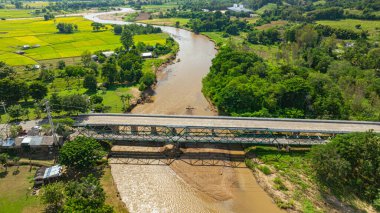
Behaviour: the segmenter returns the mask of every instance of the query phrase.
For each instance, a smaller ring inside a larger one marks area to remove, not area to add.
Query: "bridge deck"
[[[86,114],[80,116],[77,121],[76,126],[121,126],[125,125],[136,126],[155,126],[178,127],[220,128],[234,128],[267,129],[278,132],[282,131],[299,132],[339,133],[358,132],[364,132],[372,129],[375,132],[380,132],[380,122],[368,122],[350,121],[320,120],[298,119],[282,119],[260,118],[225,117],[219,116],[212,117],[192,116],[178,116],[156,115],[119,114]]]

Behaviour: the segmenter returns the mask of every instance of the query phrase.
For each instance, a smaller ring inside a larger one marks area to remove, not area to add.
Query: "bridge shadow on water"
[[[239,168],[245,168],[245,153],[242,146],[237,144],[215,144],[205,143],[201,144],[189,143],[183,143],[178,147],[171,145],[166,145],[163,143],[143,143],[141,142],[137,143],[132,143],[116,145],[112,149],[109,156],[109,164],[152,165],[170,165],[177,160],[193,166],[219,166]]]

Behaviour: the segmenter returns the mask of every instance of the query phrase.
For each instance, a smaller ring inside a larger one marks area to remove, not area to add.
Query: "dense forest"
[[[324,61],[326,56],[320,55],[314,50],[315,54],[309,54],[314,51],[309,49],[305,56],[304,66],[297,66],[289,64],[274,65],[251,52],[245,52],[227,47],[222,49],[214,60],[210,72],[204,80],[204,92],[223,114],[249,116],[272,117],[307,118],[340,119],[379,120],[380,107],[379,103],[380,85],[379,73],[372,69],[368,69],[364,72],[358,67],[346,60],[334,61],[330,58]],[[333,61],[329,64],[325,62]]]

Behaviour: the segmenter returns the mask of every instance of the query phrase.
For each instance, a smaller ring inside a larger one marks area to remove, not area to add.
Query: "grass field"
[[[162,5],[143,5],[141,9],[145,12],[158,12],[162,11],[163,12],[168,10],[169,9],[176,8],[179,6],[175,4],[164,4]]]
[[[0,212],[24,213],[35,212],[42,212],[43,208],[37,196],[31,196],[29,189],[32,187],[33,183],[32,183],[35,170],[32,170],[32,172],[29,172],[29,166],[20,166],[20,171],[17,175],[13,175],[13,172],[17,169],[14,167],[8,168],[8,174],[4,175],[4,169],[0,168]]]
[[[7,19],[16,18],[24,18],[33,17],[36,16],[31,13],[35,10],[18,9],[0,9],[0,19],[3,18]],[[4,21],[0,21],[0,23],[2,22]]]
[[[35,1],[33,2],[26,2],[24,3],[24,7],[37,8],[43,8],[49,5],[49,2],[47,1]]]
[[[162,18],[164,19],[160,19],[142,20],[137,22],[139,22],[149,24],[156,25],[171,26],[175,26],[175,24],[178,20],[179,21],[181,26],[182,26],[188,23],[189,21],[189,19],[183,18]]]
[[[267,10],[273,10],[277,8],[277,5],[273,3],[271,3],[264,5],[264,6],[254,12],[256,13],[260,15],[261,15]]]
[[[54,21],[44,21],[40,19],[17,20],[3,21],[0,22],[0,61],[5,61],[7,64],[16,66],[20,65],[35,64],[42,60],[61,58],[67,58],[79,56],[86,50],[92,51],[103,50],[112,50],[121,45],[119,39],[120,37],[113,34],[111,26],[108,26],[109,30],[101,32],[93,32],[91,26],[91,22],[80,17],[70,17],[68,18],[57,18],[56,23],[63,22],[77,24],[79,31],[72,34],[59,34],[56,29]],[[136,35],[134,38],[135,42],[143,42],[152,45],[159,43],[163,44],[168,36],[167,34],[155,34],[151,35]],[[19,55],[14,52],[20,50],[23,45],[38,45],[41,47],[25,50],[25,55]]]
[[[261,26],[255,27],[260,30],[265,30],[275,27],[279,27],[287,24],[289,22],[284,20],[283,20],[280,20],[276,21],[272,21],[271,23],[267,24],[265,24]]]
[[[327,25],[337,28],[348,29],[360,32],[362,28],[362,30],[367,30],[370,34],[370,39],[380,41],[380,21],[378,20],[366,20],[348,19],[344,19],[346,20],[332,21],[317,21],[318,24]],[[361,29],[356,29],[355,26],[357,25],[359,24],[361,25]]]
[[[241,44],[244,40],[246,36],[246,34],[242,33],[238,36],[231,36],[227,38],[222,37],[223,33],[221,32],[202,32],[203,35],[205,35],[215,42],[218,46],[223,45],[224,45],[229,42],[232,42],[237,44]],[[270,46],[266,45],[255,45],[248,43],[248,47],[258,55],[266,59],[271,59],[275,58],[276,52],[278,51],[278,47],[275,45]]]

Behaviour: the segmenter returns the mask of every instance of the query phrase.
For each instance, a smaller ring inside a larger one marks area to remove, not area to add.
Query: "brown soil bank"
[[[182,153],[178,160],[174,161],[170,166],[176,173],[180,177],[191,186],[206,194],[217,201],[223,202],[230,205],[230,209],[234,212],[282,212],[267,195],[265,191],[258,185],[250,169],[247,168],[244,163],[244,157],[245,153],[241,147],[235,146],[208,144],[201,144],[203,145],[191,146],[187,145],[187,147],[181,148]]]

